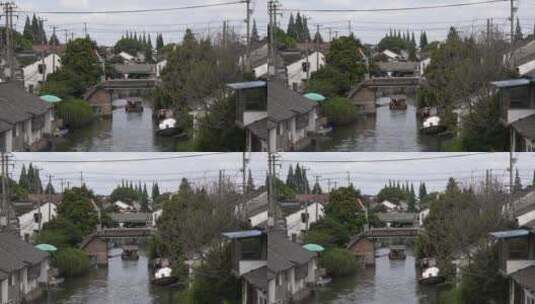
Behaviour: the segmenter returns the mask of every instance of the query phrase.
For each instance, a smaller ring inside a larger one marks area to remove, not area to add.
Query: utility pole
[[[352,29],[352,22],[350,19],[348,22],[348,37],[351,36],[352,32],[353,32]]]
[[[273,196],[274,198],[273,179],[273,164],[272,166],[273,158],[273,153],[269,152],[268,155],[268,210],[268,230],[272,230],[275,224],[276,220],[274,201]]]
[[[80,188],[82,188],[84,183],[83,175],[83,171],[81,171],[80,174]]]
[[[53,53],[52,69],[52,73],[55,73],[56,69],[56,43],[59,43],[59,40],[56,35],[56,30],[57,28],[54,24],[53,29],[53,35],[54,39],[52,47],[53,47],[52,53]]]
[[[316,70],[319,71],[320,67],[320,39],[319,39],[321,35],[320,34],[320,25],[318,24],[315,26],[317,27],[316,42]]]
[[[42,82],[45,83],[46,79],[46,73],[47,67],[45,61],[45,50],[43,46],[41,54],[42,66]],[[44,28],[44,24],[47,20],[47,19],[40,17],[39,18],[40,25],[41,24]],[[39,228],[40,230],[40,227]]]
[[[347,184],[349,188],[351,184],[351,175],[349,171],[347,171]]]
[[[51,194],[52,189],[51,176],[49,173],[49,186],[50,186],[48,190],[48,221],[51,221],[51,215],[52,197],[52,192]]]
[[[247,59],[245,65],[246,63],[246,69],[248,72],[251,68],[251,58],[250,60],[251,54],[251,31],[250,27],[252,10],[251,11],[250,4],[251,0],[245,0],[246,2],[246,36],[247,34],[246,40],[247,44],[246,48],[246,53]]]
[[[5,76],[10,79],[14,77],[14,45],[13,36],[14,38],[13,31],[13,12],[16,5],[12,2],[0,2],[0,6],[3,6],[4,11],[5,15],[5,36],[6,58],[8,65],[9,69],[9,73]]]
[[[514,24],[515,20],[514,20],[516,9],[514,4],[515,0],[510,0],[510,32],[511,38],[510,36],[511,44],[512,48],[515,41],[514,40]]]
[[[87,24],[85,21],[84,26],[84,32],[86,39],[88,37],[88,33]]]
[[[67,44],[69,39],[68,40],[69,35],[68,30],[65,29],[64,31],[65,37],[65,44]]]
[[[6,169],[5,153],[1,151],[1,162],[0,160],[1,168],[1,187],[2,193],[0,211],[0,231],[2,231],[8,224],[8,215],[9,213],[7,209],[7,200],[6,177],[6,172],[5,167]]]
[[[246,152],[242,152],[242,182],[243,194],[246,194],[247,192],[247,177],[246,179],[247,171],[247,161],[248,163]]]

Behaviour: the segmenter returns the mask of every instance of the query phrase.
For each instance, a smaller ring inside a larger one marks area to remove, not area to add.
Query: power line
[[[225,154],[227,154],[223,152],[216,153],[195,154],[189,155],[180,155],[159,157],[143,158],[119,159],[111,159],[89,160],[57,160],[35,159],[16,159],[13,161],[20,162],[46,163],[109,163],[132,162],[150,161],[169,160],[174,159],[193,158],[211,156]]]
[[[314,9],[292,8],[284,8],[280,10],[285,11],[294,11],[314,13],[314,12],[325,13],[339,13],[362,12],[379,12],[402,11],[406,11],[419,10],[432,9],[449,8],[456,7],[471,6],[485,4],[489,4],[503,2],[507,2],[507,0],[488,0],[486,1],[470,2],[451,4],[438,5],[422,6],[410,7],[388,8],[362,9]]]
[[[115,14],[136,13],[159,12],[163,12],[185,10],[194,9],[215,7],[246,3],[243,1],[234,1],[232,2],[227,2],[207,4],[195,5],[179,7],[165,8],[148,9],[130,10],[113,10],[91,11],[19,11],[25,13],[48,14],[103,14]]]
[[[418,161],[425,160],[445,159],[456,158],[462,158],[473,157],[475,156],[493,154],[488,152],[484,152],[480,153],[462,154],[449,155],[437,156],[425,157],[403,158],[378,159],[372,160],[312,160],[300,159],[302,160],[296,159],[284,159],[280,162],[288,162],[311,163],[370,163],[393,162]]]

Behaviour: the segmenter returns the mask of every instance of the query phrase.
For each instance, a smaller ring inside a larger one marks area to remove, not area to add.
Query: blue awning
[[[525,237],[529,236],[531,232],[528,230],[522,229],[517,230],[503,231],[490,233],[491,236],[497,239],[507,239]]]
[[[522,86],[526,86],[530,84],[531,82],[531,80],[521,78],[523,79],[514,79],[499,81],[491,82],[491,84],[499,88],[510,88]]]
[[[260,88],[268,86],[266,85],[268,84],[264,81],[252,81],[250,82],[244,82],[227,84],[226,86],[229,88],[236,90],[240,90],[249,89]]]
[[[248,231],[243,231],[233,232],[223,233],[222,235],[227,238],[230,239],[241,239],[257,237],[261,236],[263,233],[262,231],[258,230],[250,230]]]

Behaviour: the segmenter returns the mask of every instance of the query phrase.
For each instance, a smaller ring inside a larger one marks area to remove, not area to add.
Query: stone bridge
[[[100,265],[107,265],[108,261],[109,240],[132,239],[148,238],[157,230],[152,228],[113,228],[111,229],[102,229],[86,237],[80,245],[80,249],[84,250],[91,259],[93,263]]]
[[[409,228],[376,228],[360,234],[352,238],[349,242],[347,248],[352,251],[354,255],[358,257],[362,264],[367,265],[375,265],[376,241],[381,239],[402,238],[415,238],[424,231],[423,228],[411,227]]]
[[[112,113],[112,101],[118,98],[120,92],[139,92],[154,89],[158,84],[160,80],[153,78],[147,79],[114,79],[106,80],[88,89],[83,98],[94,108],[96,113],[100,116],[110,116]]]
[[[378,97],[387,95],[402,94],[408,94],[415,93],[417,88],[422,84],[422,78],[418,77],[382,77],[378,78],[372,78],[365,80],[360,83],[349,92],[348,97],[354,105],[358,107],[362,114],[372,114],[376,113],[376,101]]]

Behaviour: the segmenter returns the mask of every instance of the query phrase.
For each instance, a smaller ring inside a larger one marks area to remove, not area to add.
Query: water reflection
[[[415,104],[415,96],[408,96],[408,109],[405,111],[391,111],[388,106],[389,98],[379,98],[377,102],[381,106],[377,108],[376,115],[363,116],[354,124],[349,126],[337,128],[331,138],[318,144],[315,151],[357,152],[372,152],[376,151],[387,152],[423,152],[440,151],[441,143],[441,139],[420,134],[419,129],[420,125],[416,115],[417,111]]]
[[[435,287],[423,287],[418,284],[416,278],[415,259],[411,249],[407,250],[407,259],[403,261],[390,261],[388,257],[388,249],[378,249],[375,268],[371,268],[363,269],[354,276],[334,280],[330,285],[319,289],[314,298],[313,303],[318,304],[398,304],[432,304],[437,303],[438,291]]]
[[[151,103],[147,100],[144,101],[144,111],[141,113],[126,113],[124,108],[125,100],[117,100],[113,102],[116,108],[113,112],[113,118],[107,118],[99,119],[89,126],[69,133],[63,142],[57,144],[54,150],[58,151],[73,152],[172,152],[175,150],[175,143],[174,139],[158,137],[154,131],[155,125],[153,121]]]
[[[157,288],[150,285],[148,263],[148,259],[142,251],[138,261],[122,261],[120,255],[122,249],[112,249],[109,254],[115,257],[110,258],[108,267],[102,267],[81,278],[71,279],[65,281],[60,288],[55,288],[43,299],[37,303],[48,304],[98,304],[107,303],[111,304],[118,303],[146,304],[150,303],[159,304],[165,304],[172,303],[172,289]]]

